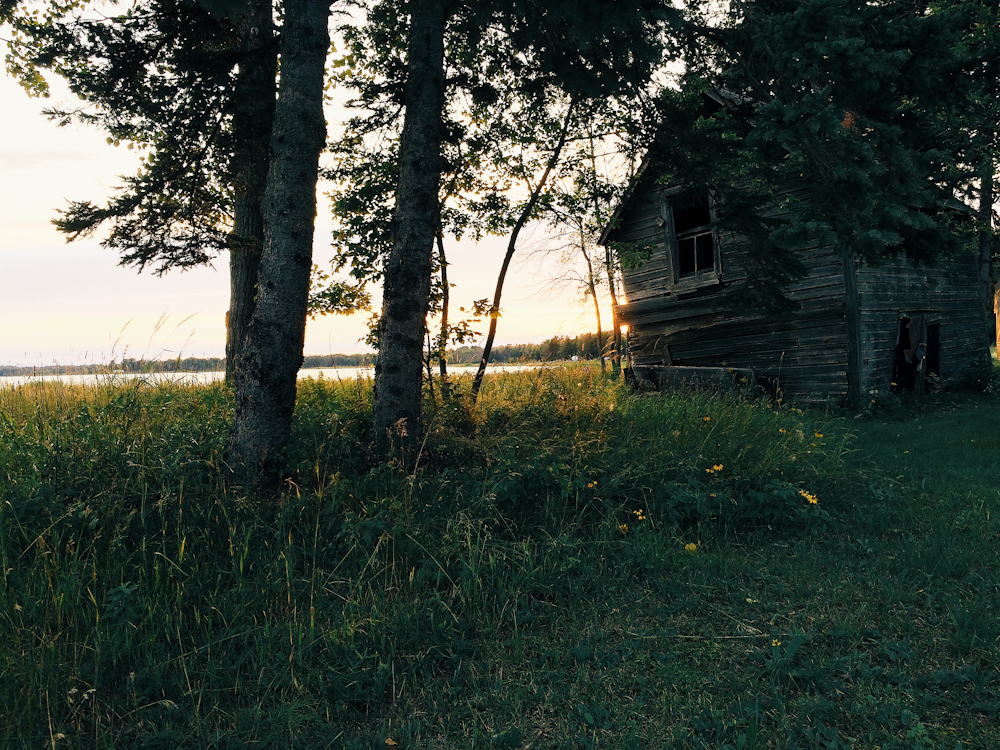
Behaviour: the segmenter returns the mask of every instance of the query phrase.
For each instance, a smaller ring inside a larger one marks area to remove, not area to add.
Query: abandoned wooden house
[[[788,401],[858,405],[878,391],[924,389],[939,380],[944,386],[961,378],[988,356],[985,322],[978,299],[973,257],[951,258],[932,265],[916,265],[902,254],[873,265],[862,263],[839,247],[818,242],[804,243],[794,251],[808,270],[784,291],[794,310],[780,313],[749,308],[739,293],[746,275],[735,251],[741,238],[720,233],[715,223],[717,210],[706,190],[701,199],[676,201],[683,184],[661,184],[656,165],[647,163],[601,236],[600,244],[623,243],[646,249],[639,266],[623,269],[625,302],[617,308],[619,324],[628,326],[628,341],[633,371],[638,379],[654,386],[681,368],[728,368],[753,371],[758,382]],[[776,201],[810,188],[802,179],[788,184]]]

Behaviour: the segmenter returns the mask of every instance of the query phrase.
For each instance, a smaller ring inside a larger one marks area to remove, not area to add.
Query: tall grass
[[[953,506],[938,493],[910,498],[910,485],[857,451],[882,424],[704,394],[636,397],[592,366],[513,373],[489,380],[475,409],[461,398],[427,403],[427,436],[416,471],[366,463],[364,436],[371,397],[368,381],[301,382],[284,493],[273,503],[256,503],[227,489],[222,452],[232,409],[226,388],[114,381],[88,387],[38,383],[0,391],[0,650],[0,744],[6,747],[561,747],[918,747],[997,746],[996,599],[1000,577],[991,531],[997,497],[985,496],[963,531],[944,522]],[[934,504],[933,529],[922,516]]]

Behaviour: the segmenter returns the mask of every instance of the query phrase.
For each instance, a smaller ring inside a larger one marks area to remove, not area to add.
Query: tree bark
[[[980,224],[977,259],[977,277],[979,293],[987,324],[988,345],[992,345],[994,341],[1000,341],[1000,328],[997,328],[997,318],[993,309],[995,296],[991,294],[992,228],[993,206],[995,200],[994,169],[993,161],[987,153],[984,157],[984,162],[981,172],[981,181],[979,201],[979,218]]]
[[[532,214],[550,174],[556,165],[561,155],[573,117],[575,102],[571,101],[567,111],[557,144],[554,148],[546,167],[538,183],[531,192],[529,199],[512,230],[504,260],[498,278],[493,301],[490,311],[490,325],[481,360],[472,385],[471,394],[472,402],[476,402],[489,361],[495,337],[499,315],[501,297],[506,274],[515,251],[519,233]]]
[[[595,279],[594,262],[586,247],[586,240],[584,234],[586,230],[582,220],[579,226],[580,236],[580,248],[587,264],[588,273],[587,278],[587,289],[592,299],[595,310],[596,324],[597,328],[596,333],[599,355],[602,374],[606,375],[606,365],[603,335],[597,288],[597,280]]]
[[[231,302],[226,318],[227,333],[226,352],[226,382],[233,384],[239,356],[252,317],[257,291],[257,280],[264,230],[261,207],[269,165],[270,140],[274,119],[277,52],[274,37],[272,0],[249,0],[246,13],[235,19],[235,26],[241,42],[241,62],[232,96],[234,153],[231,164],[234,199],[234,224],[230,249],[230,270]]]
[[[612,366],[612,372],[615,379],[621,376],[621,350],[622,346],[620,324],[618,320],[617,307],[618,303],[615,282],[614,268],[612,250],[607,245],[604,249],[604,267],[612,303],[612,332],[613,339]],[[603,226],[603,220],[600,209],[600,199],[596,187],[597,173],[595,148],[592,134],[589,134],[589,154],[591,165],[591,169],[595,182],[595,188],[592,195],[595,224],[599,228]],[[602,355],[602,372],[604,363]],[[600,323],[598,313],[598,324]]]
[[[445,98],[444,36],[447,19],[446,0],[411,0],[404,124],[400,139],[399,176],[392,227],[392,246],[385,266],[382,311],[378,329],[379,351],[376,359],[371,437],[375,452],[382,457],[393,455],[408,465],[418,452],[422,432],[421,401],[421,375],[422,353],[430,286],[431,257],[438,228],[440,176],[442,169],[441,149]]]
[[[439,373],[441,380],[441,386],[442,398],[447,399],[450,395],[450,385],[448,381],[447,362],[447,351],[449,327],[449,309],[450,293],[447,272],[447,262],[441,233],[439,232],[436,238],[439,265],[441,270],[442,296],[441,303],[440,350],[438,354],[439,358]]]
[[[599,305],[596,288],[591,288],[591,294],[595,310],[595,314],[597,323],[597,329],[596,333],[599,352],[599,357],[602,373],[605,376],[607,367],[605,356],[604,344]]]
[[[295,402],[297,373],[302,361],[316,206],[316,190],[319,156],[327,140],[323,104],[325,62],[329,44],[328,19],[331,0],[284,0],[285,20],[282,32],[281,76],[271,145],[272,159],[262,206],[265,238],[259,269],[258,297],[236,373],[236,415],[229,439],[228,460],[238,482],[255,491],[273,490],[279,481],[280,457],[287,443]]]
[[[616,378],[620,377],[622,360],[622,343],[621,324],[618,318],[618,303],[614,270],[614,258],[610,247],[605,247],[605,269],[608,281],[612,305],[612,327],[614,340],[613,363],[612,373]]]

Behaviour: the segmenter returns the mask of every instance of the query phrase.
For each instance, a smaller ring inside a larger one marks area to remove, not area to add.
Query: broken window
[[[690,280],[698,285],[718,278],[719,264],[718,244],[713,226],[713,208],[707,191],[690,193],[678,189],[673,195],[665,196],[662,205],[663,223],[669,224],[666,228],[670,253],[670,273],[672,284],[682,284]]]
[[[676,238],[679,275],[682,278],[706,271],[715,271],[714,239],[711,224],[711,214],[707,195],[686,207],[673,206],[674,229]]]
[[[925,338],[926,344],[925,365],[926,375],[940,377],[940,324],[937,322],[932,323],[928,322],[926,326],[926,334]]]

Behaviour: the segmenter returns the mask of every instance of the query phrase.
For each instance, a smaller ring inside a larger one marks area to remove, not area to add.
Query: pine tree
[[[704,31],[720,55],[692,69],[732,92],[738,115],[748,124],[743,142],[764,159],[782,158],[781,172],[803,176],[817,188],[794,215],[796,222],[784,231],[826,235],[869,263],[900,251],[924,262],[957,247],[953,234],[940,217],[954,200],[954,192],[961,179],[957,158],[964,134],[940,129],[941,114],[965,102],[964,66],[956,52],[961,29],[955,14],[928,13],[925,5],[904,0],[760,0],[734,2],[728,27]]]
[[[936,12],[951,14],[959,19],[961,35],[956,52],[968,74],[962,80],[965,87],[964,95],[957,106],[953,106],[944,112],[941,121],[942,129],[963,132],[967,138],[960,159],[966,170],[966,182],[962,191],[968,203],[976,207],[976,262],[979,296],[987,322],[988,337],[992,346],[999,334],[994,306],[999,298],[995,290],[997,276],[994,266],[993,238],[996,221],[996,179],[1000,161],[1000,38],[1000,9],[996,4],[979,0],[944,0],[934,4]]]
[[[71,90],[90,106],[71,110],[49,109],[47,114],[61,123],[80,122],[104,127],[111,143],[138,147],[145,153],[139,174],[126,178],[123,191],[102,208],[87,200],[72,202],[55,224],[70,240],[93,233],[102,223],[111,222],[110,236],[102,243],[120,254],[122,264],[151,269],[157,274],[207,263],[224,251],[230,251],[231,303],[227,321],[227,379],[231,379],[253,309],[263,231],[260,207],[269,161],[269,145],[274,107],[276,56],[271,0],[195,4],[173,0],[145,0],[121,15],[108,18],[87,14],[84,2],[48,3],[38,17],[26,8],[7,10],[14,33],[7,68],[31,94],[45,96],[48,92],[43,73],[50,71],[65,78]]]

